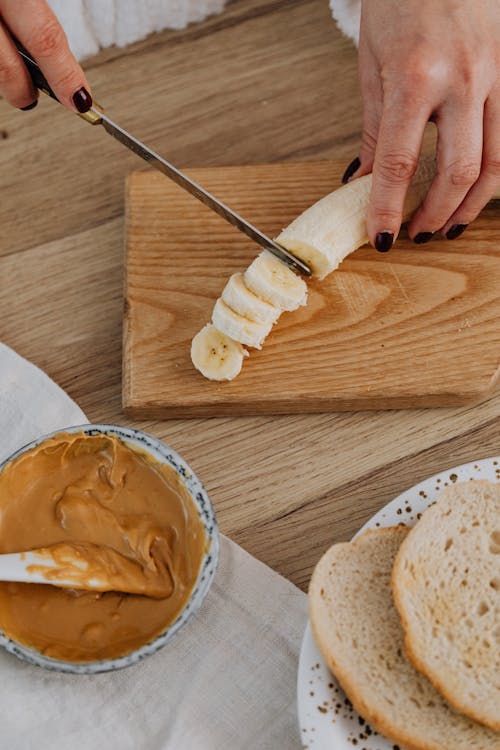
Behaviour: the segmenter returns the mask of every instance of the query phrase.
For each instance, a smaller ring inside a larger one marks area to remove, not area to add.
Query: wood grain
[[[181,31],[165,31],[124,50],[107,50],[85,66],[94,95],[113,119],[180,167],[331,157],[335,155],[348,163],[355,155],[359,137],[360,108],[356,70],[356,52],[351,42],[337,34],[327,3],[314,0],[247,0],[230,4],[221,15]],[[123,183],[128,172],[140,166],[138,159],[98,128],[93,127],[42,96],[38,109],[28,113],[12,111],[4,104],[0,111],[0,162],[0,226],[0,255],[27,247],[33,242],[47,242],[97,225],[123,214]],[[36,217],[36,233],[30,222],[24,222],[24,216]],[[292,70],[300,70],[300,75],[291,77]]]
[[[478,406],[443,409],[155,421],[127,419],[121,411],[121,363],[124,176],[139,164],[108,138],[44,100],[33,113],[16,112],[0,102],[0,224],[0,339],[46,370],[83,407],[89,419],[144,428],[177,449],[200,475],[214,503],[222,531],[304,589],[321,551],[334,541],[350,538],[372,513],[409,486],[442,469],[499,452],[500,392]],[[347,164],[356,154],[360,133],[361,112],[354,47],[338,33],[329,16],[328,3],[315,0],[291,1],[244,0],[230,4],[223,14],[181,32],[164,32],[123,50],[108,50],[86,63],[88,77],[110,114],[181,166],[340,158]]]
[[[210,383],[194,370],[190,358],[190,340],[210,319],[213,305],[231,274],[245,268],[258,251],[253,243],[163,176],[147,171],[130,175],[127,193],[126,323],[124,337],[123,407],[130,416],[155,418],[313,412],[368,409],[455,406],[487,398],[495,385],[500,371],[500,249],[495,238],[500,225],[494,206],[487,210],[464,238],[454,243],[440,238],[423,250],[404,238],[391,254],[377,254],[370,248],[359,249],[323,282],[310,282],[308,306],[282,316],[260,351],[252,350],[240,376],[230,383]],[[255,166],[207,168],[188,172],[194,179],[272,236],[317,199],[338,187],[344,164],[337,162],[306,162]]]

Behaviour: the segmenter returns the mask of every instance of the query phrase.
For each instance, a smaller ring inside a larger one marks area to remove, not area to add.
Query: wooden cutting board
[[[367,246],[354,253],[327,280],[311,282],[308,306],[282,316],[261,351],[252,350],[239,376],[229,383],[207,382],[193,367],[190,360],[190,339],[210,320],[212,307],[232,272],[244,269],[259,250],[252,242],[160,174],[150,171],[130,174],[126,197],[126,252],[123,407],[133,417],[160,418],[447,406],[463,405],[486,398],[494,388],[500,372],[500,204],[493,201],[462,238],[452,241],[438,239],[425,246],[414,246],[404,234],[390,254],[380,254]],[[321,162],[190,169],[189,175],[272,236],[312,203],[339,186],[345,163]]]

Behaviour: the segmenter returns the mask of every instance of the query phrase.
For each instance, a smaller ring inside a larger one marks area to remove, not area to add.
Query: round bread
[[[500,732],[500,485],[484,481],[470,481],[445,489],[435,505],[428,509],[402,545],[396,560],[392,583],[395,602],[403,623],[407,655],[415,667],[429,678],[450,704],[459,711]]]
[[[390,584],[394,559],[408,531],[404,526],[367,532],[351,543],[334,545],[322,558],[314,571],[309,590],[309,605],[312,630],[321,653],[358,713],[378,731],[399,745],[411,750],[500,750],[500,735],[456,712],[448,705],[428,680],[414,669],[405,656],[401,623],[392,599]]]

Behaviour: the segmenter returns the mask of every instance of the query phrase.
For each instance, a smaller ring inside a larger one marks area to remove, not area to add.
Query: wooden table
[[[124,50],[106,50],[85,66],[95,94],[117,121],[182,167],[344,157],[346,164],[355,156],[360,134],[361,111],[354,46],[340,35],[330,18],[326,0],[242,0],[231,3],[223,14],[184,31],[159,34]],[[123,196],[125,174],[139,166],[138,160],[104,134],[44,100],[34,112],[15,112],[0,102],[0,339],[47,371],[82,406],[90,420],[130,424],[120,410],[121,373]],[[202,478],[216,506],[221,529],[253,554],[305,589],[318,556],[333,542],[348,539],[370,515],[404,489],[435,472],[469,460],[499,453],[500,394],[474,408],[132,423],[167,441],[185,456]]]

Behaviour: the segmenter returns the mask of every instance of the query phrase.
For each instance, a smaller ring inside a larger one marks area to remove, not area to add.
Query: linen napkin
[[[222,536],[219,567],[213,585],[200,611],[161,651],[134,666],[121,671],[99,675],[80,676],[51,673],[25,663],[0,649],[0,748],[7,750],[67,750],[247,750],[298,750],[301,746],[296,715],[295,701],[298,654],[307,617],[305,594],[226,538]],[[39,435],[86,421],[85,416],[73,401],[39,369],[0,343],[0,461]]]

